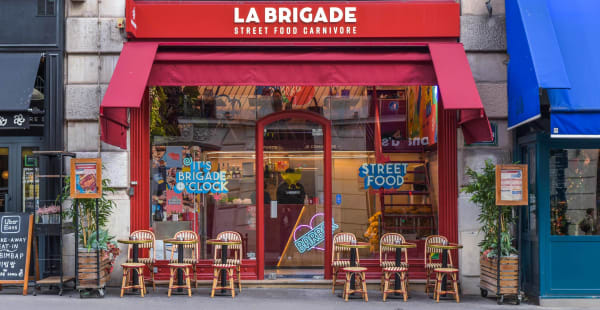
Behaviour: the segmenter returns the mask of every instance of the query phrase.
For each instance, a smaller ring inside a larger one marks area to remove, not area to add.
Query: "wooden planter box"
[[[80,248],[78,254],[78,288],[103,288],[110,279],[109,269],[110,271],[110,258],[102,259],[102,251],[100,254],[100,267],[97,263],[96,250],[89,250],[85,248]],[[99,274],[100,278],[100,282],[98,284],[98,267],[100,270]]]
[[[519,268],[519,260],[518,256],[512,256],[510,257],[501,257],[500,266],[500,295],[519,295]],[[497,259],[484,259],[482,255],[480,259],[480,287],[482,291],[482,295],[487,295],[487,291],[493,294],[497,294],[497,281],[498,277],[497,270]]]

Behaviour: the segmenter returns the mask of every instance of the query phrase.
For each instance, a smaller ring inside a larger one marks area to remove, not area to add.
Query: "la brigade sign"
[[[367,189],[398,189],[404,184],[404,177],[406,174],[408,164],[404,163],[369,164],[363,163],[359,169],[359,177],[364,178],[364,188]]]
[[[226,171],[215,172],[211,172],[212,164],[210,161],[194,161],[190,158],[184,158],[183,163],[185,167],[189,167],[189,171],[181,171],[176,173],[176,184],[174,190],[177,193],[181,193],[185,190],[187,193],[198,194],[204,194],[211,193],[213,194],[228,193],[226,177]]]

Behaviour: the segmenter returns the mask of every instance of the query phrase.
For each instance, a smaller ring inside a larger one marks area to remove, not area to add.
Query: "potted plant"
[[[98,217],[96,226],[96,199],[86,199],[80,198],[72,200],[72,208],[68,209],[64,212],[65,217],[75,221],[76,210],[77,212],[77,223],[79,239],[78,244],[79,247],[77,260],[79,265],[78,274],[77,274],[79,286],[84,288],[86,287],[95,288],[99,286],[103,287],[109,280],[115,261],[119,254],[120,250],[115,241],[113,236],[110,235],[107,229],[108,220],[115,207],[115,203],[106,197],[110,193],[114,193],[114,189],[110,187],[108,179],[102,179],[102,196],[98,200]],[[66,177],[66,183],[64,193],[63,202],[69,195],[70,183],[70,179]],[[98,265],[97,258],[97,251],[99,251],[100,260]],[[98,274],[100,277],[100,282],[98,282]]]
[[[516,218],[511,207],[507,206],[497,206],[495,200],[495,175],[496,167],[490,160],[486,160],[484,168],[479,172],[467,167],[466,173],[470,178],[470,182],[460,190],[470,195],[470,201],[476,204],[480,210],[478,220],[481,225],[480,231],[483,235],[483,240],[478,244],[480,248],[480,282],[481,296],[486,297],[488,291],[497,292],[497,264],[499,255],[501,267],[500,275],[501,281],[500,294],[518,295],[518,260],[517,250],[513,246],[513,238],[510,229]],[[499,209],[501,210],[500,227],[498,227],[498,217]],[[498,243],[501,247],[501,253],[498,255]],[[500,229],[500,240],[498,240],[498,229]]]

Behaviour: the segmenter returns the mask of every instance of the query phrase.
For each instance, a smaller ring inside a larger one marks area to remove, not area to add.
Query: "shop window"
[[[265,254],[265,268],[313,268],[322,274],[324,239],[314,238],[324,221],[324,199],[332,199],[333,232],[353,232],[359,240],[371,242],[373,251],[361,253],[362,257],[377,257],[378,241],[382,233],[393,232],[404,234],[407,240],[423,240],[426,236],[437,233],[437,86],[378,87],[350,86],[182,86],[180,87],[151,87],[151,172],[152,226],[159,240],[169,238],[178,230],[190,229],[198,232],[202,240],[213,238],[221,231],[232,230],[242,234],[245,259],[256,259],[256,191],[264,192]],[[263,133],[264,188],[256,189],[255,138],[256,122],[267,115],[283,111],[306,111],[322,115],[331,122],[332,180],[323,180],[324,130],[319,124],[295,118],[281,120],[267,125]],[[401,185],[380,191],[366,185],[358,170],[364,165],[386,162],[407,164]],[[181,177],[194,171],[190,163],[196,163],[203,173],[210,172],[211,181],[195,182],[192,189]],[[324,197],[324,182],[332,182],[332,197]],[[212,248],[201,247],[201,256],[205,259],[212,257]],[[381,126],[381,141],[375,141],[376,126]],[[377,145],[381,145],[381,155],[375,151]],[[176,187],[182,182],[184,191]],[[202,190],[197,190],[198,186],[208,186]]]
[[[600,183],[598,178],[600,170],[599,163],[599,149],[552,149],[550,159],[550,191],[551,235],[600,235],[599,215],[600,209],[598,202],[600,198]]]

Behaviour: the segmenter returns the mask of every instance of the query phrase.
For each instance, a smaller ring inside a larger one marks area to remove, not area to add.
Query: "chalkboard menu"
[[[26,294],[29,271],[29,267],[33,219],[32,215],[24,213],[0,213],[0,283],[24,284],[24,294]]]

